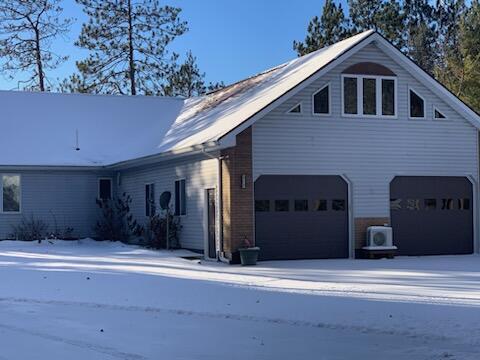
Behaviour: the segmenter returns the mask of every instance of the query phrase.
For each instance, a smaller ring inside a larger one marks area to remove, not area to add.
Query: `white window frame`
[[[0,213],[3,215],[17,215],[22,214],[22,203],[23,193],[22,188],[23,190],[22,183],[22,175],[17,173],[0,173]],[[3,208],[3,176],[18,176],[19,178],[19,210],[18,212],[10,211],[5,212]]]
[[[286,114],[297,116],[302,115],[303,113],[303,106],[302,102],[298,102],[300,103],[297,103],[286,112]],[[296,113],[297,112],[290,112],[298,106],[300,106],[300,112]]]
[[[109,180],[110,182],[110,199],[113,199],[113,179],[110,177],[100,177],[102,178],[98,178],[98,182],[97,197],[98,199],[103,200],[100,196],[100,182],[103,180]]]
[[[427,103],[425,98],[414,88],[410,86],[408,86],[407,98],[408,100],[408,118],[411,120],[425,120],[427,117]],[[412,117],[411,114],[410,94],[411,91],[413,92],[419,97],[423,100],[424,104],[424,112],[423,117]]]
[[[448,120],[448,116],[446,115],[444,111],[440,110],[438,106],[432,105],[432,119],[438,121],[443,121]],[[435,115],[435,111],[437,111],[443,115],[445,117],[443,118],[436,118]]]
[[[312,115],[314,116],[318,116],[323,117],[332,115],[332,97],[331,93],[332,93],[330,84],[332,83],[328,82],[318,90],[312,94],[311,99],[311,105]],[[328,113],[315,113],[314,99],[315,95],[322,91],[323,90],[328,87]]]
[[[145,182],[143,188],[143,197],[144,209],[143,207],[144,215],[147,219],[148,218],[152,216],[150,207],[150,215],[147,215],[146,212],[147,203],[146,198],[146,187],[147,185],[152,186],[153,184],[154,189],[154,193],[155,191],[156,184],[153,182]],[[155,215],[157,214],[156,209],[157,209],[157,205],[154,197],[153,201],[155,212],[153,215]],[[155,198],[155,193],[154,196]]]
[[[398,119],[398,80],[396,76],[371,75],[345,74],[341,74],[341,113],[343,117],[366,118],[379,118]],[[363,114],[363,79],[375,79],[376,83],[376,115],[367,115]],[[344,84],[344,78],[357,78],[357,114],[351,114],[345,113]],[[394,80],[394,115],[382,115],[382,80]]]
[[[177,178],[174,183],[174,215],[178,217],[183,217],[187,216],[188,212],[187,211],[187,179],[185,178]],[[179,182],[181,183],[182,179],[184,181],[185,185],[185,189],[184,194],[185,192],[185,214],[182,214],[181,207],[182,202],[181,191],[179,193],[179,202],[180,210],[178,216],[176,210],[176,183]]]

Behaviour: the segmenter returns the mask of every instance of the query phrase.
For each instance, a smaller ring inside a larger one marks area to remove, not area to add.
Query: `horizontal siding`
[[[263,174],[345,174],[353,184],[353,204],[355,217],[383,217],[389,215],[389,181],[396,175],[406,174],[419,175],[469,175],[477,179],[477,130],[462,117],[397,63],[373,45],[369,45],[343,63],[278,107],[255,124],[253,130],[253,153],[255,178]],[[378,62],[390,68],[398,77],[398,119],[341,117],[341,72],[350,65],[362,61]],[[312,115],[311,96],[327,83],[331,83],[332,115],[327,117]],[[408,120],[408,86],[414,88],[426,101],[426,120]],[[447,116],[447,120],[433,120],[433,104]],[[302,115],[285,114],[290,109],[301,101],[303,109]]]
[[[23,171],[10,173],[21,174],[21,214],[0,214],[0,239],[6,239],[12,232],[12,226],[20,223],[23,217],[29,218],[32,216],[36,219],[42,220],[48,224],[48,231],[55,231],[55,218],[59,228],[73,227],[75,235],[79,237],[88,237],[93,235],[93,227],[97,219],[98,211],[95,201],[98,194],[98,178],[108,176],[108,174],[89,172],[67,171]]]
[[[160,194],[165,191],[169,191],[173,194],[171,203],[172,209],[174,204],[174,186],[175,180],[182,178],[186,178],[186,193],[187,215],[181,217],[182,229],[180,235],[180,242],[182,247],[190,249],[203,250],[204,246],[205,216],[204,218],[205,204],[205,189],[210,188],[216,188],[217,178],[217,162],[213,159],[198,159],[186,160],[128,170],[121,172],[121,183],[120,190],[125,192],[132,197],[132,214],[142,225],[147,220],[145,214],[145,184],[150,183],[155,183],[155,197],[158,206]]]

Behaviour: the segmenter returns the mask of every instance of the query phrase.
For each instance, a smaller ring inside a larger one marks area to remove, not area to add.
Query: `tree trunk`
[[[131,0],[128,0],[128,32],[129,54],[129,71],[131,90],[131,95],[136,95],[136,90],[135,69],[134,55],[133,40],[133,35],[132,12],[132,7]]]
[[[45,91],[44,77],[42,60],[40,42],[40,37],[39,30],[35,28],[35,45],[36,59],[38,76],[39,84],[40,91]]]

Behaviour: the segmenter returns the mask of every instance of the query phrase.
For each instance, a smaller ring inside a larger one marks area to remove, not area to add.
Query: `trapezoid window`
[[[313,95],[313,110],[314,114],[323,114],[325,115],[330,113],[330,88],[329,84],[327,84],[317,92]]]
[[[409,113],[410,118],[425,118],[425,100],[418,93],[411,89],[409,89]]]

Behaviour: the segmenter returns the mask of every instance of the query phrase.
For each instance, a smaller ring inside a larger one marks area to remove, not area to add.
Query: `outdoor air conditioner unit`
[[[393,245],[392,232],[392,228],[388,226],[370,226],[367,230],[367,246],[362,248],[365,250],[395,250],[398,248]]]

